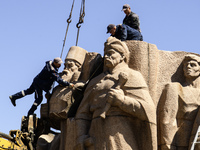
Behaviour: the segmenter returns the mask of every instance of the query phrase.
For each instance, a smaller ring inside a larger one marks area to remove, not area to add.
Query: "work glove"
[[[74,84],[72,83],[71,84],[70,82],[69,87],[71,90],[74,86]]]

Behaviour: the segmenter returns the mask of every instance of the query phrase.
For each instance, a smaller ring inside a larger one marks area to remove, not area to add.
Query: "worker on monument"
[[[176,82],[168,83],[165,87],[161,96],[158,109],[159,121],[159,126],[160,130],[159,136],[161,148],[160,146],[160,150],[182,149],[187,150],[191,148],[191,145],[194,140],[194,136],[197,131],[197,129],[200,125],[199,117],[200,93],[200,57],[196,55],[190,54],[186,55],[182,63],[183,68],[183,74],[185,78],[183,83]]]
[[[75,117],[76,122],[77,144],[75,148],[76,150],[85,149],[90,149],[101,150],[112,149],[135,150],[157,150],[157,139],[156,116],[156,109],[152,99],[151,98],[147,86],[143,77],[140,72],[133,70],[128,67],[129,57],[129,49],[125,43],[113,37],[109,37],[105,43],[104,54],[104,72],[92,79],[85,90],[83,99],[79,107]]]
[[[131,11],[130,5],[126,4],[124,4],[122,10],[126,15],[124,19],[123,20],[123,24],[127,25],[139,31],[140,32],[141,32],[140,27],[140,23],[139,16],[135,13]]]
[[[128,25],[123,24],[121,25],[117,25],[117,26],[113,24],[109,24],[107,27],[107,33],[111,33],[111,36],[116,37],[116,38],[122,40],[120,41],[131,40],[136,40],[143,41],[143,38],[140,32],[137,30],[128,26]]]
[[[34,78],[32,83],[30,87],[28,89],[24,90],[21,91],[13,95],[9,96],[10,99],[13,105],[16,106],[16,100],[23,97],[27,95],[29,95],[35,92],[35,100],[32,106],[28,112],[28,116],[34,113],[34,112],[37,108],[37,106],[41,103],[43,99],[43,95],[42,92],[44,91],[48,94],[54,81],[56,81],[63,86],[67,86],[71,89],[74,85],[73,84],[63,80],[64,79],[61,79],[58,73],[58,70],[63,62],[62,62],[61,58],[57,57],[52,61],[47,61],[46,64],[40,73]]]
[[[64,69],[62,72],[61,78],[71,83],[76,83],[78,80],[80,76],[83,63],[84,62],[87,51],[80,47],[76,46],[72,46],[69,50],[67,56],[66,56],[64,65],[65,65]],[[72,103],[71,101],[72,93],[72,89],[69,89],[65,87],[58,85],[58,86],[54,88],[52,95],[50,99],[49,105],[50,109],[49,114],[51,118],[58,119],[67,119],[67,117],[68,111]]]
[[[53,140],[54,144],[55,144],[62,149],[73,149],[76,139],[76,135],[71,131],[75,130],[75,120],[73,119],[76,113],[78,107],[83,96],[84,89],[85,85],[89,78],[93,78],[97,72],[100,72],[99,67],[99,62],[101,65],[102,59],[98,53],[91,52],[91,54],[84,49],[80,47],[76,46],[72,46],[69,50],[65,59],[65,64],[64,62],[65,67],[60,76],[64,80],[74,84],[74,87],[71,89],[59,85],[54,88],[51,96],[49,102],[49,111],[48,115],[51,123],[51,127],[60,131],[59,138],[57,133]],[[40,137],[37,146],[37,150],[45,145],[49,145],[48,140],[50,135],[44,134],[44,137]],[[41,139],[44,142],[40,143]]]

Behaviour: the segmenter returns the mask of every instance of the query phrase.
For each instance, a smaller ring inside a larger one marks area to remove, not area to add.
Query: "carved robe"
[[[141,74],[138,72],[131,69],[125,66],[119,69],[113,74],[103,73],[98,76],[91,81],[85,91],[84,96],[76,115],[77,126],[78,140],[85,136],[86,137],[88,136],[90,140],[84,140],[87,141],[92,141],[86,149],[103,150],[114,150],[118,149],[131,150],[157,150],[157,142],[156,119],[156,110],[153,102],[149,94],[147,86]],[[101,119],[100,115],[103,111],[106,104],[106,95],[109,91],[118,81],[118,76],[120,72],[124,72],[128,73],[128,79],[124,86],[120,87],[124,91],[125,97],[122,106],[118,107],[111,106],[111,107],[108,111],[105,119]]]
[[[200,116],[197,116],[199,104],[200,104],[200,90],[196,88],[188,87],[184,87],[179,83],[169,83],[171,84],[167,84],[161,98],[159,106],[159,124],[160,130],[159,137],[161,141],[161,150],[188,150],[194,138],[193,134],[197,131],[196,124],[195,127],[196,129],[193,129],[195,118]],[[193,133],[192,132],[192,130],[194,130]],[[198,124],[199,125],[200,121]]]

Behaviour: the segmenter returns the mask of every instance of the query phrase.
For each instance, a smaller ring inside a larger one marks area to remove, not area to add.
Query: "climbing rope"
[[[77,34],[76,45],[77,47],[79,35],[79,31],[81,26],[80,23],[81,25],[84,21],[85,11],[85,0],[82,0],[80,12],[79,21],[76,25],[76,26],[78,29]]]
[[[75,0],[73,0],[73,1],[70,13],[69,18],[67,20],[68,25],[67,26],[65,36],[63,41],[63,45],[61,53],[60,58],[62,58],[62,56],[64,48],[67,35],[69,27],[69,23],[70,24],[72,20],[71,21],[72,13],[73,9]]]

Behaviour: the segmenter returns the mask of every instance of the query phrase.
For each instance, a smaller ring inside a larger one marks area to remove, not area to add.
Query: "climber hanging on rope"
[[[42,92],[44,91],[48,94],[54,81],[57,81],[60,85],[64,86],[68,86],[69,88],[73,88],[74,84],[65,81],[59,76],[58,71],[58,69],[61,65],[63,63],[61,59],[62,58],[57,57],[52,61],[47,61],[45,66],[42,70],[34,79],[31,85],[28,89],[21,91],[13,95],[9,96],[10,99],[13,105],[16,106],[16,100],[21,98],[27,95],[33,94],[35,91],[35,100],[32,106],[28,112],[28,116],[34,113],[34,112],[37,108],[37,106],[41,103],[43,99],[43,95]]]

